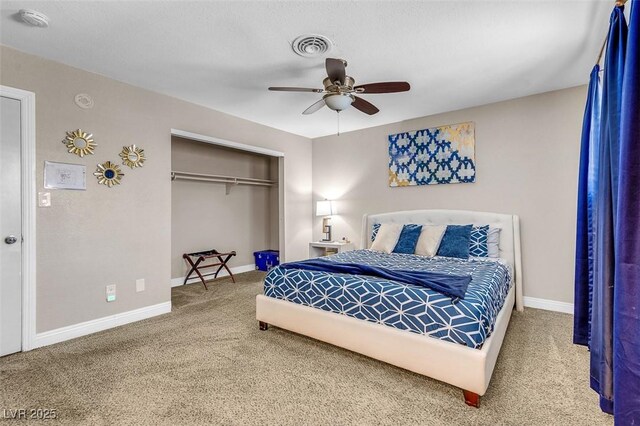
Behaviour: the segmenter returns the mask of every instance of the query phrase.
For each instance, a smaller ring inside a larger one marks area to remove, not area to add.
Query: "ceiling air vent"
[[[292,46],[295,53],[304,57],[312,57],[321,56],[327,53],[331,50],[333,43],[325,36],[314,34],[309,35],[303,35],[298,37],[293,41]]]

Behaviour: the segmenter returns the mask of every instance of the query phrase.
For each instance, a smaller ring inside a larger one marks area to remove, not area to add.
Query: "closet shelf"
[[[171,180],[187,180],[208,182],[217,183],[222,183],[226,185],[226,194],[230,194],[230,188],[235,185],[241,185],[262,186],[271,187],[277,185],[277,181],[263,179],[218,175],[205,174],[177,171],[171,171]]]

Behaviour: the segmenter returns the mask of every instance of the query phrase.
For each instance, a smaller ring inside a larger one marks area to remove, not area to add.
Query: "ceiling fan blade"
[[[313,104],[305,110],[302,114],[307,115],[311,114],[317,111],[322,108],[325,104],[324,98],[323,98]]]
[[[388,93],[403,92],[410,90],[410,84],[407,82],[382,82],[378,83],[373,83],[360,85],[354,87],[355,90],[362,89],[364,94]]]
[[[305,88],[295,87],[269,87],[268,90],[273,91],[281,91],[302,92],[307,92],[322,93],[325,91],[322,89]]]
[[[327,58],[325,63],[327,74],[330,79],[332,83],[338,81],[342,84],[344,84],[346,75],[345,65],[343,61],[338,59],[331,58]]]
[[[371,115],[375,114],[380,111],[379,110],[379,109],[369,102],[359,97],[355,96],[354,95],[355,100],[354,101],[351,105],[357,109],[367,114]]]

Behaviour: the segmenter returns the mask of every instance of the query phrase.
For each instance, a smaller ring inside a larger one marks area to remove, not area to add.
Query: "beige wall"
[[[0,50],[0,84],[36,92],[37,136],[37,191],[43,191],[43,161],[48,160],[87,165],[87,191],[52,191],[52,207],[37,209],[37,332],[41,332],[170,300],[171,253],[171,127],[284,152],[284,229],[285,261],[306,258],[308,241],[320,238],[320,221],[312,215],[312,169],[314,199],[337,198],[340,215],[333,220],[335,239],[345,235],[358,242],[363,213],[425,208],[465,209],[514,213],[521,216],[526,296],[572,302],[576,187],[581,119],[586,90],[585,86],[393,124],[314,140],[297,136],[27,54],[2,46]],[[477,183],[389,189],[387,182],[387,134],[464,121],[476,122]],[[92,174],[97,163],[109,160],[119,163],[118,151],[133,142],[144,148],[148,158],[143,169],[132,170],[124,167],[123,185],[111,189],[98,184]],[[80,158],[67,153],[61,141],[67,131],[79,128],[92,132],[98,145],[95,155]],[[96,100],[94,109],[82,110],[72,102],[76,93],[89,93]],[[118,284],[118,301],[105,303],[105,285]],[[135,293],[135,279],[146,278],[146,291]],[[270,243],[277,232],[270,226]],[[277,210],[271,203],[271,217]]]
[[[224,184],[198,181],[177,180],[172,183],[172,225],[171,229],[172,243],[172,278],[184,277],[188,271],[182,253],[214,248],[220,251],[236,251],[237,255],[228,262],[230,267],[249,265],[254,263],[253,251],[278,248],[278,230],[277,197],[278,187],[250,186],[233,186],[227,196]],[[172,136],[171,153],[172,169],[177,171],[265,179],[271,179],[273,166],[277,167],[270,157],[188,140]]]
[[[0,84],[36,92],[37,153],[37,191],[43,191],[43,161],[48,160],[87,165],[87,191],[52,191],[52,207],[37,209],[37,331],[41,332],[170,300],[171,256],[171,144],[170,129],[174,128],[285,152],[285,237],[286,259],[291,260],[305,257],[311,233],[311,142],[307,139],[169,97],[137,88],[94,74],[20,52],[3,46],[0,50]],[[92,173],[97,163],[111,160],[120,163],[118,155],[123,145],[135,143],[144,148],[148,159],[142,169],[133,170],[126,168],[122,185],[110,189],[98,184]],[[67,153],[61,141],[67,131],[78,128],[92,132],[98,145],[95,154],[81,158]],[[95,107],[89,110],[80,109],[73,102],[76,93],[87,93],[94,97]],[[111,303],[105,302],[105,286],[109,284],[118,284],[118,301]],[[136,294],[134,281],[139,278],[146,278],[146,291]]]
[[[574,265],[576,198],[581,122],[587,88],[583,86],[472,108],[466,109],[313,140],[313,177],[314,199],[336,199],[339,215],[333,219],[334,239],[346,235],[359,244],[362,214],[414,209],[460,209],[518,214],[521,218],[522,244],[525,296],[573,303],[573,269]],[[387,135],[465,121],[475,121],[477,178],[476,183],[395,188],[388,187],[388,162]],[[320,237],[321,223],[314,217],[313,235],[316,240]]]

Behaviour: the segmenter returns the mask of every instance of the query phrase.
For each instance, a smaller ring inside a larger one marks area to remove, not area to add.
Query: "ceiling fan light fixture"
[[[335,111],[339,112],[347,108],[354,102],[354,98],[349,94],[329,94],[324,97],[324,101],[329,108]]]

